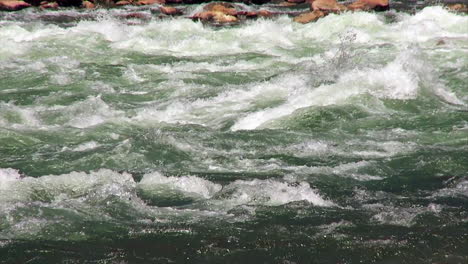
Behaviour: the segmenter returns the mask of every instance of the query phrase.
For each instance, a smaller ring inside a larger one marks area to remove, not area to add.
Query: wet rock
[[[389,1],[387,0],[358,0],[356,1],[346,7],[350,10],[357,11],[372,11],[370,10],[379,11],[384,11],[389,10]]]
[[[285,1],[286,2],[281,2],[279,5],[279,6],[284,7],[290,7],[298,5],[296,4],[298,3],[294,3]]]
[[[133,4],[129,1],[123,0],[119,1],[118,1],[114,4],[117,6],[121,6],[129,5]]]
[[[136,2],[136,5],[148,5],[159,4],[163,4],[166,2],[163,0],[138,0],[140,1]]]
[[[120,15],[119,16],[120,18],[125,19],[135,19],[146,20],[150,20],[152,16],[146,13],[140,12],[130,12],[132,13],[128,13]]]
[[[320,18],[325,16],[326,15],[325,12],[319,10],[315,10],[315,11],[308,12],[300,15],[294,18],[293,20],[296,22],[304,24],[317,21]]]
[[[203,21],[212,21],[218,23],[233,23],[238,21],[237,17],[219,12],[211,11],[205,11],[196,14],[191,18],[198,19],[199,19]]]
[[[58,2],[59,6],[68,7],[74,6],[75,7],[80,7],[82,4],[82,0],[57,0],[57,4]]]
[[[167,15],[172,16],[181,15],[182,13],[182,11],[176,8],[167,6],[161,6],[159,10],[164,14]]]
[[[457,3],[459,4],[455,4],[447,5],[446,8],[451,11],[460,12],[468,13],[468,6],[465,4]]]
[[[5,1],[0,0],[0,10],[5,11],[15,11],[23,9],[31,6],[31,5],[23,1]]]
[[[204,6],[203,9],[204,11],[219,12],[220,12],[227,15],[235,16],[237,13],[237,11],[234,5],[229,3],[219,3],[214,2],[216,3],[211,3]]]
[[[267,10],[261,9],[263,10],[259,10],[257,13],[258,16],[261,17],[272,17],[274,14],[271,12]]]
[[[89,1],[83,1],[82,6],[83,8],[88,9],[94,9],[95,7],[94,3],[93,3]]]
[[[311,10],[316,11],[322,11],[326,12],[339,13],[347,10],[346,6],[343,5],[336,2],[336,0],[312,0],[308,2],[311,3]]]
[[[237,14],[238,16],[238,12],[233,4],[227,3],[222,3],[214,2],[216,3],[211,3],[204,6],[203,9],[205,11],[195,14],[191,19],[198,19],[204,21],[210,21],[218,23],[233,23],[238,21]]]
[[[44,1],[40,3],[40,8],[43,9],[57,9],[59,8],[59,4],[56,2],[50,2]]]

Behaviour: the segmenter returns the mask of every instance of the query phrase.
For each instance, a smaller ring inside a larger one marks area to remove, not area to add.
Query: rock
[[[290,7],[298,5],[296,4],[298,3],[294,3],[285,1],[283,3],[282,1],[279,5],[279,6],[284,7]]]
[[[95,6],[92,2],[88,1],[83,1],[82,6],[83,8],[88,9],[94,9],[95,7]]]
[[[136,2],[136,5],[148,5],[159,4],[163,4],[165,3],[164,0],[138,0],[140,1]]]
[[[82,4],[82,0],[57,0],[57,4],[58,2],[59,6],[68,7],[74,6],[75,7],[80,7]]]
[[[31,6],[31,5],[23,1],[10,1],[0,0],[0,10],[3,11],[15,11],[23,9]]]
[[[455,4],[447,5],[446,8],[451,11],[460,12],[468,13],[468,7],[467,5],[458,3],[459,4]]]
[[[286,0],[287,2],[292,3],[298,4],[299,3],[303,3],[306,1],[304,0]]]
[[[237,15],[237,11],[234,5],[229,3],[220,3],[214,2],[216,3],[211,3],[204,6],[203,9],[204,11],[219,12],[224,14],[233,16]]]
[[[231,23],[236,22],[238,21],[237,17],[230,15],[217,11],[205,11],[196,14],[191,18],[198,19],[205,21],[213,21],[219,23]]]
[[[151,15],[147,14],[148,13],[138,12],[130,12],[132,13],[127,13],[119,15],[120,18],[127,19],[134,19],[147,20],[151,19]]]
[[[321,11],[336,13],[339,13],[347,10],[346,6],[343,5],[336,2],[336,0],[313,0],[309,3],[311,3],[311,10],[316,11],[320,10]]]
[[[273,13],[267,10],[262,9],[258,11],[257,14],[258,16],[263,17],[272,17],[273,15]]]
[[[48,2],[44,1],[40,3],[40,8],[43,9],[57,9],[59,8],[59,4],[56,2]]]
[[[326,15],[323,11],[317,10],[309,12],[305,13],[304,13],[294,18],[293,20],[296,22],[304,24],[311,22],[315,22],[316,21],[320,18],[325,16]]]
[[[182,11],[176,8],[172,7],[165,6],[161,6],[160,9],[161,13],[165,14],[166,15],[172,16],[181,15],[182,13]]]
[[[238,21],[237,15],[242,15],[236,9],[235,5],[228,3],[224,3],[214,2],[216,3],[211,3],[204,6],[203,9],[205,11],[195,14],[191,19],[199,19],[203,21],[212,21],[218,23],[233,23]]]
[[[358,0],[356,1],[346,7],[350,10],[357,11],[372,11],[370,10],[379,11],[384,11],[389,10],[389,1],[387,0]]]
[[[133,4],[129,1],[123,0],[119,1],[117,1],[115,5],[118,6],[122,6],[129,5]]]
[[[254,11],[238,11],[237,14],[237,16],[244,16],[248,18],[258,17],[258,13]]]

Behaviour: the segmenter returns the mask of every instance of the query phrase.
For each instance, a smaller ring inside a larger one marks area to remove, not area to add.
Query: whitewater
[[[328,15],[314,23],[297,24],[288,15],[245,21],[237,25],[219,27],[181,17],[161,19],[151,15],[150,9],[137,9],[148,15],[147,19],[121,18],[126,9],[85,11],[73,10],[46,11],[26,10],[16,13],[0,13],[0,263],[466,263],[468,259],[468,15],[450,12],[440,6],[429,6],[414,12],[390,11],[381,13],[361,12]]]

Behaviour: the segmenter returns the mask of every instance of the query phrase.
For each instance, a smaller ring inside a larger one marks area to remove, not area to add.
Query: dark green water
[[[66,23],[51,23],[45,19],[27,19],[28,13],[2,15],[0,22],[0,263],[468,263],[468,19],[467,15],[450,13],[439,7],[428,7],[412,15],[398,12],[390,14],[356,13],[329,16],[315,23],[304,25],[296,24],[286,16],[268,20],[250,21],[234,27],[215,28],[185,19],[122,21],[108,14],[115,11],[99,11],[99,19],[71,20]],[[66,11],[71,17],[77,11]]]

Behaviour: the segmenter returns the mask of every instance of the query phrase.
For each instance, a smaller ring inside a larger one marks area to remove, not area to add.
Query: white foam
[[[0,168],[0,190],[6,190],[8,189],[10,185],[19,180],[20,180],[21,176],[20,177],[19,171],[11,168]]]
[[[7,178],[8,188],[4,189],[0,195],[0,201],[5,202],[25,202],[31,200],[39,199],[56,200],[73,199],[90,195],[95,195],[107,197],[112,194],[122,198],[129,195],[128,191],[135,187],[135,183],[129,173],[119,173],[106,169],[101,169],[90,173],[80,172],[72,172],[67,174],[57,175],[49,175],[36,178],[29,177],[19,178],[18,173],[14,171],[8,171]],[[1,172],[4,173],[3,169]]]
[[[324,199],[313,190],[308,183],[302,182],[295,185],[289,183],[272,180],[260,180],[256,179],[250,181],[238,180],[223,188],[230,194],[228,199],[223,200],[223,204],[231,207],[241,205],[261,205],[276,206],[285,204],[296,201],[306,201],[317,206],[333,206],[334,204],[330,201]]]
[[[158,172],[154,172],[149,174],[145,174],[142,179],[138,184],[138,188],[143,190],[162,195],[166,192],[170,192],[174,191],[182,193],[190,197],[202,198],[207,199],[213,196],[217,192],[221,190],[222,186],[218,184],[213,183],[207,180],[194,176],[188,176],[176,177],[170,176],[168,177],[164,176]]]

